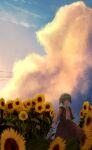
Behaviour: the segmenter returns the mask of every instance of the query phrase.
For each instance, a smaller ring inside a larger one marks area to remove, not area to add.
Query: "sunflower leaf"
[[[34,118],[32,118],[31,121],[36,123],[39,124],[40,122],[38,119]]]

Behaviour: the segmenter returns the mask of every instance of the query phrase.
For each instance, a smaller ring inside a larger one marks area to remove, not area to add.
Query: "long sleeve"
[[[71,108],[69,107],[70,110],[71,120],[75,119],[74,118]]]
[[[54,119],[53,118],[53,123],[57,124],[58,120],[59,120],[62,113],[62,109],[60,108],[59,108],[58,112]]]

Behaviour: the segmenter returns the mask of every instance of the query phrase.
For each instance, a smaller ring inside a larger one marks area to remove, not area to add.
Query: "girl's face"
[[[66,99],[64,102],[64,106],[67,106],[65,107],[69,106],[70,103],[69,100]]]

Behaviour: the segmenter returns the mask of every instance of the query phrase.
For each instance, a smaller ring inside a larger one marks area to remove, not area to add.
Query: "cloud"
[[[87,74],[88,68],[92,68],[92,64],[91,59],[92,53],[91,48],[92,50],[92,42],[90,42],[90,39],[92,39],[92,10],[86,6],[83,2],[77,2],[70,5],[66,5],[66,6],[60,8],[56,14],[53,20],[44,27],[39,31],[37,33],[37,38],[40,43],[44,48],[46,52],[46,55],[42,56],[40,54],[34,53],[31,54],[24,59],[19,61],[14,64],[13,73],[13,77],[2,91],[0,95],[10,98],[18,97],[25,98],[32,97],[37,93],[43,93],[46,95],[46,99],[53,101],[56,103],[60,95],[64,92],[74,93],[80,87],[77,87],[80,81],[82,81],[81,83],[81,87],[80,92],[85,93],[87,90],[89,85],[88,84],[88,80],[86,80],[86,76]]]
[[[0,91],[4,86],[3,87],[4,83],[7,83],[7,79],[10,79],[8,77],[10,76],[10,72],[7,73],[7,70],[5,73],[6,68],[5,64],[1,56],[0,61]]]

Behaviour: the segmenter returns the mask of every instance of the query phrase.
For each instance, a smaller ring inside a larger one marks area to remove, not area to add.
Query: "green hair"
[[[65,93],[61,95],[59,99],[59,104],[64,104],[64,101],[67,100],[71,103],[72,102],[71,97],[72,96],[66,93]]]

